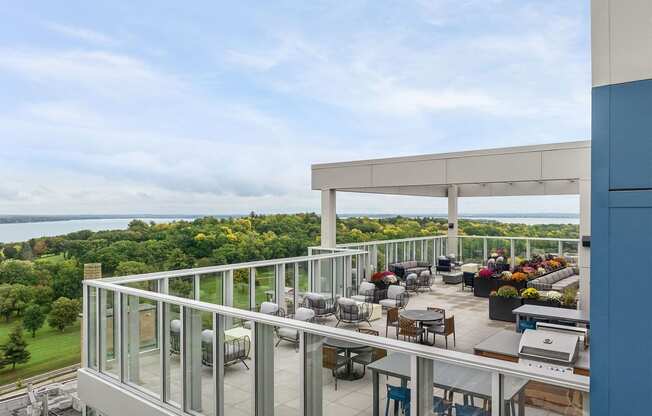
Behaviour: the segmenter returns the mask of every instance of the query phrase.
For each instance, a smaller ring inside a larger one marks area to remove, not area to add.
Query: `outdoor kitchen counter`
[[[522,334],[507,330],[502,330],[481,342],[474,347],[474,353],[481,356],[515,362],[519,362],[518,350],[519,344]],[[574,374],[589,376],[590,360],[589,349],[579,351],[578,359],[574,367]]]

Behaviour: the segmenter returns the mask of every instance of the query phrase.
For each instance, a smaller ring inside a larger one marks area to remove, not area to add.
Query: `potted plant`
[[[562,294],[560,299],[561,307],[569,309],[577,309],[577,294],[578,290],[575,288],[566,288]]]
[[[535,288],[525,288],[521,293],[521,297],[523,300],[523,304],[537,305],[542,306],[552,306],[544,296]]]
[[[474,279],[474,296],[481,297],[489,297],[490,292],[496,289],[496,280],[494,277],[494,272],[488,268],[483,268],[479,270]]]
[[[491,292],[489,299],[489,319],[510,322],[515,322],[516,320],[515,316],[512,311],[522,305],[522,300],[519,296],[516,288],[512,286],[507,285],[500,287],[497,291]]]

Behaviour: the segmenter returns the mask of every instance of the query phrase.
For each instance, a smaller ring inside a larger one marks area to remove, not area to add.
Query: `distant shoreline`
[[[132,219],[183,219],[192,220],[205,217],[226,218],[234,218],[247,216],[249,214],[227,214],[223,215],[201,214],[112,214],[101,215],[0,215],[0,224],[12,224],[68,221],[91,220]],[[459,214],[459,218],[464,219],[511,218],[539,218],[562,219],[575,219],[579,218],[579,214],[569,213],[482,213],[480,214]],[[399,216],[404,217],[423,217],[446,218],[446,213],[418,214],[392,214],[370,213],[344,213],[337,216],[344,218],[358,217],[381,218],[390,218]]]

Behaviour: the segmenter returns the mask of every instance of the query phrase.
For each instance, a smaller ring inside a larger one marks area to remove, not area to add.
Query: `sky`
[[[493,0],[371,1],[179,2],[157,1],[0,1],[0,214],[204,213],[215,214],[319,211],[319,193],[310,189],[310,164],[316,163],[590,139],[590,41],[589,0]],[[338,193],[339,213],[445,213],[446,199],[377,196]],[[579,212],[577,196],[558,197],[465,198],[460,201],[460,212]]]

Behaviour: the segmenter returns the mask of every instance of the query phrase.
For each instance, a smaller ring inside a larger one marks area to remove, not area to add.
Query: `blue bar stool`
[[[403,413],[404,414],[409,415],[410,411],[410,399],[411,393],[410,389],[406,387],[402,387],[387,385],[387,394],[386,411],[385,416],[389,415],[390,400],[394,400],[394,415],[398,415],[399,405],[400,403]]]

